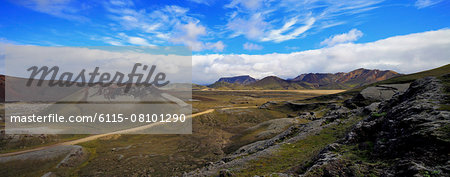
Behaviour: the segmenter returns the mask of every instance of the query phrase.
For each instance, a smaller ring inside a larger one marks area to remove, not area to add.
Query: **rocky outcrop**
[[[343,151],[337,151],[330,148],[324,149],[316,159],[314,165],[306,172],[305,176],[324,176],[329,175],[350,176],[354,176],[362,173],[367,175],[368,172],[383,176],[446,176],[450,175],[450,162],[449,158],[450,150],[450,112],[446,110],[441,110],[440,106],[446,102],[446,96],[443,92],[444,89],[440,81],[435,78],[425,78],[413,82],[409,88],[402,94],[397,94],[391,99],[387,101],[381,102],[379,106],[380,110],[357,124],[347,136],[347,137],[340,142],[338,146],[356,146],[361,151],[369,152],[367,158],[374,162],[380,162],[385,165],[372,166],[365,169],[363,164],[358,166],[359,171],[355,171],[354,168],[349,168],[356,163],[348,159],[341,157]],[[369,146],[366,144],[374,144]]]
[[[321,118],[315,119],[305,124],[294,125],[277,135],[269,139],[258,141],[241,147],[232,153],[229,154],[219,161],[209,163],[203,168],[185,174],[182,176],[226,176],[234,173],[228,169],[238,170],[245,167],[247,163],[264,157],[270,157],[275,152],[277,152],[282,145],[294,143],[303,140],[307,137],[317,134],[325,128],[342,123],[349,120],[347,117],[352,117],[360,113],[357,111],[353,111],[332,102],[329,106],[330,111]],[[278,121],[283,120],[290,123],[293,120],[299,119],[300,117],[295,118],[290,118],[278,119],[271,121],[267,121],[267,123],[273,123],[273,121]],[[275,172],[268,176],[291,176],[291,174],[279,173]],[[311,111],[306,113],[311,115]]]
[[[288,100],[285,104],[287,107],[294,111],[299,111],[312,110],[316,109],[320,107],[329,105],[329,104],[333,102],[327,102],[309,103],[297,103],[289,101]]]
[[[271,109],[271,107],[276,105],[279,103],[275,101],[269,101],[265,103],[258,107],[260,109]]]
[[[259,129],[259,133],[255,136],[259,139],[264,139],[278,134],[282,132],[288,127],[294,124],[297,120],[293,118],[282,118],[278,119],[275,119],[266,121],[254,126],[247,129],[246,130],[247,132],[251,132],[258,131]]]
[[[404,93],[409,86],[409,84],[387,84],[383,85],[379,85],[365,88],[357,95],[352,99],[345,102],[347,107],[352,108],[356,106],[365,106],[369,105],[374,102],[377,102],[386,101],[390,99],[396,94],[400,94]]]
[[[86,156],[86,154],[81,146],[75,145],[73,149],[71,151],[56,167],[56,168],[69,167],[73,167],[81,162]]]
[[[306,124],[295,125],[290,127],[286,130],[272,138],[255,142],[242,147],[218,161],[207,164],[204,168],[189,172],[184,174],[183,176],[215,176],[223,174],[232,174],[232,171],[226,171],[226,169],[238,169],[244,167],[246,163],[250,161],[255,160],[261,157],[269,156],[275,151],[282,145],[286,143],[292,143],[300,140],[311,134],[314,134],[318,132],[323,128],[319,125],[324,121],[320,120],[315,120],[317,121],[312,121]]]

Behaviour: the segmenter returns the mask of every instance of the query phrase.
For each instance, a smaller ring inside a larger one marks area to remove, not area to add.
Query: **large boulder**
[[[364,89],[357,95],[353,98],[351,99],[351,103],[355,104],[356,106],[360,106],[362,107],[367,106],[374,102],[377,102],[386,101],[390,99],[396,94],[401,94],[405,92],[408,88],[410,84],[408,83],[406,84],[388,84],[369,87],[368,87]]]

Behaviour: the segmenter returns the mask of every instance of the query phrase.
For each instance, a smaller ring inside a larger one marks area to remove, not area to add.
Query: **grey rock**
[[[316,120],[310,122],[306,124],[295,125],[290,127],[286,130],[272,138],[265,140],[258,141],[242,147],[231,154],[223,158],[218,162],[198,170],[192,171],[188,173],[183,174],[183,176],[213,176],[219,174],[220,170],[227,169],[231,169],[236,170],[244,167],[246,163],[268,155],[273,153],[283,144],[296,142],[306,137],[307,135],[316,133],[323,128],[319,126],[323,120]]]
[[[297,114],[297,118],[303,119],[314,120],[318,118],[316,117],[314,112],[302,112]]]
[[[378,111],[380,103],[381,102],[375,102],[365,107],[364,108],[363,112],[366,114],[368,114]]]
[[[410,84],[391,84],[389,85],[380,85],[373,87],[369,87],[361,91],[361,93],[360,93],[364,98],[369,99],[380,101],[382,101],[389,100],[394,94],[398,93],[402,93],[406,91]]]
[[[290,177],[294,175],[291,175],[283,173],[273,173],[268,176],[270,177]]]
[[[77,164],[82,160],[82,158],[85,154],[82,147],[77,145],[71,150],[71,151],[56,167],[56,168],[65,167],[73,167]]]
[[[225,170],[221,170],[219,173],[219,177],[231,177],[236,176],[234,173],[227,169],[223,169]]]
[[[326,102],[308,103],[298,103],[290,101],[286,101],[285,103],[285,107],[286,106],[294,111],[307,111],[311,110],[316,109],[322,106],[326,106],[330,104],[330,102]]]
[[[370,115],[356,124],[343,140],[339,141],[340,144],[351,145],[361,145],[368,141],[374,143],[370,156],[371,159],[378,159],[384,161],[388,161],[390,165],[376,168],[375,170],[381,173],[381,176],[423,176],[423,173],[435,173],[439,176],[450,176],[450,162],[448,158],[450,143],[448,132],[445,128],[450,126],[450,115],[449,111],[439,109],[439,104],[445,104],[447,97],[443,91],[443,87],[439,80],[435,78],[425,78],[414,81],[406,91],[394,95],[391,99],[381,102],[379,112],[385,113],[384,117]],[[329,174],[343,174],[347,173],[347,176],[352,176],[356,174],[349,174],[345,169],[346,164],[338,163],[336,160],[340,159],[339,155],[333,155],[333,149],[330,145],[321,152],[316,158],[313,166],[307,170],[306,175],[310,172],[318,169],[327,170],[324,164],[331,163],[344,168],[336,171],[328,171]],[[400,86],[395,88],[401,90]]]
[[[387,85],[381,85],[370,87],[368,87],[364,89],[356,96],[350,100],[346,102],[346,105],[351,106],[349,105],[354,104],[357,106],[366,106],[374,102],[377,102],[386,101],[390,99],[395,95],[404,93],[409,86],[411,84],[391,84]]]
[[[290,118],[282,118],[280,119],[276,119],[263,122],[259,124],[248,129],[246,130],[249,131],[253,131],[261,128],[262,127],[267,127],[266,129],[256,135],[257,138],[266,138],[280,133],[285,130],[288,126],[290,126],[296,122],[296,119]]]
[[[265,103],[258,107],[260,109],[270,109],[272,106],[277,105],[278,102],[273,101],[269,101]]]
[[[47,172],[49,173],[45,173],[42,177],[56,177],[59,175],[57,175],[52,172]]]

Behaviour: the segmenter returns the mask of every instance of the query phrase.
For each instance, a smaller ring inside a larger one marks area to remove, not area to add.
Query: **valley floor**
[[[88,175],[101,174],[105,175],[120,174],[152,174],[157,176],[180,175],[184,172],[195,170],[210,162],[216,161],[225,155],[244,145],[260,140],[270,138],[291,125],[305,123],[309,120],[300,120],[293,122],[289,120],[279,125],[264,125],[252,130],[247,129],[267,121],[287,117],[290,111],[283,111],[259,109],[257,107],[269,101],[283,101],[309,98],[331,92],[329,91],[276,91],[268,91],[194,91],[192,104],[194,109],[192,117],[196,117],[193,122],[193,135],[112,135],[108,134],[96,135],[67,135],[61,136],[55,135],[41,136],[29,136],[3,137],[0,158],[0,163],[4,162],[0,170],[3,174],[32,176],[41,175],[50,171],[60,175]],[[71,148],[56,150],[60,147],[77,147],[73,145],[82,145],[85,155],[79,157],[81,161],[65,167],[56,168],[66,153],[71,153]],[[53,151],[58,152],[59,155],[37,157],[33,154],[45,153]],[[277,132],[265,132],[268,126],[277,127]],[[173,163],[177,166],[167,170],[169,163]],[[137,163],[145,159],[149,163],[143,164]],[[149,164],[155,164],[151,169],[147,169]],[[266,133],[261,137],[261,132]],[[341,91],[330,91],[333,93]],[[121,149],[114,151],[110,149]]]
[[[393,83],[384,83],[347,92],[333,91],[249,91],[245,90],[223,91],[212,90],[206,91],[193,91],[191,103],[193,107],[193,133],[186,135],[135,135],[127,134],[97,135],[84,137],[51,135],[42,137],[36,136],[7,137],[3,134],[0,159],[0,173],[9,176],[38,176],[44,174],[62,176],[256,176],[414,176],[444,176],[449,174],[450,166],[448,157],[450,114],[448,109],[449,75],[437,77],[397,82],[400,78],[394,78]],[[34,147],[44,148],[37,151],[29,150]],[[55,147],[67,147],[69,148],[52,150]]]

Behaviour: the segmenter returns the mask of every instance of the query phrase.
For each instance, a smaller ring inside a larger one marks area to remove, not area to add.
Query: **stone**
[[[387,85],[381,85],[370,87],[368,87],[364,89],[357,95],[353,98],[352,97],[351,103],[352,103],[358,106],[366,106],[374,102],[386,101],[390,99],[396,94],[401,94],[405,92],[409,86],[411,84],[391,84]],[[350,105],[350,102],[347,102],[348,105]]]
[[[226,169],[222,170],[219,172],[219,177],[231,177],[235,176],[230,170]]]
[[[409,88],[402,93],[395,94],[392,98],[382,101],[378,106],[372,103],[364,109],[372,111],[379,106],[379,111],[385,114],[382,116],[377,116],[369,115],[364,119],[356,124],[343,140],[337,141],[341,145],[355,145],[363,150],[370,150],[369,158],[381,160],[390,164],[386,166],[375,166],[369,169],[377,172],[379,176],[423,176],[427,174],[431,176],[449,176],[450,168],[450,162],[448,158],[450,143],[448,128],[450,124],[450,111],[441,109],[439,105],[447,103],[448,96],[444,93],[444,87],[438,79],[430,77],[417,80],[412,83]],[[343,174],[347,176],[355,176],[355,172],[349,171],[347,167],[359,162],[346,160],[333,153],[340,153],[334,152],[333,143],[319,153],[315,159],[312,167],[303,175],[307,176],[311,173],[319,171],[326,172],[333,176]],[[339,167],[329,170],[332,166]],[[401,90],[400,86],[395,88]]]
[[[368,114],[378,111],[378,108],[380,104],[380,102],[375,102],[365,107],[364,108],[363,113]]]

